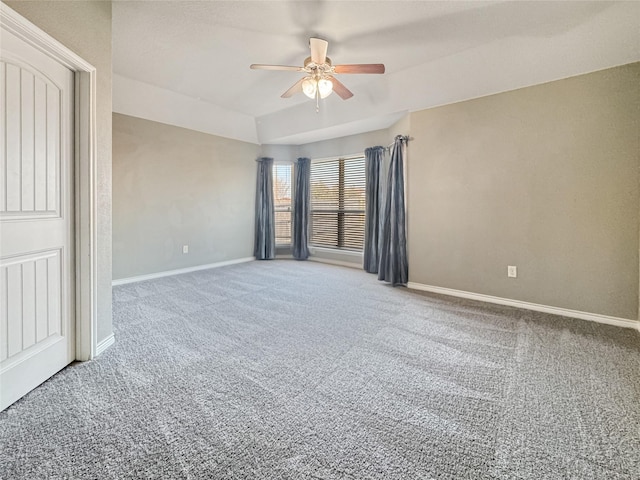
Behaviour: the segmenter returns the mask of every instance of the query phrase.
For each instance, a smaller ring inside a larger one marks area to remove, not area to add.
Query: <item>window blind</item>
[[[363,156],[354,158],[324,160],[311,163],[311,235],[310,244],[316,246],[352,250],[362,250],[364,241],[365,221],[365,160]]]
[[[275,216],[275,235],[276,245],[291,245],[291,226],[292,220],[291,216],[292,208],[291,190],[292,164],[274,164],[273,171],[274,204]]]

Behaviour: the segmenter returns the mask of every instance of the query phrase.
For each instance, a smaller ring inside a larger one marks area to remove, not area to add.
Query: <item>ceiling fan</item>
[[[310,38],[309,45],[311,52],[311,56],[305,59],[303,67],[259,64],[251,64],[250,69],[279,70],[300,72],[307,74],[281,95],[282,98],[288,98],[301,91],[308,97],[316,100],[316,108],[320,98],[325,98],[335,91],[337,95],[346,100],[352,97],[353,93],[343,84],[334,77],[335,74],[381,74],[385,72],[385,66],[381,64],[363,64],[333,65],[327,54],[328,41],[318,38]]]

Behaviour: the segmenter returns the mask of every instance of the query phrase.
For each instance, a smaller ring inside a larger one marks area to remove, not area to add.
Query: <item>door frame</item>
[[[96,207],[97,203],[96,186],[96,68],[77,55],[31,22],[0,1],[0,27],[16,36],[65,66],[74,72],[74,209],[75,265],[75,359],[81,361],[90,360],[96,355],[97,345],[97,282]]]

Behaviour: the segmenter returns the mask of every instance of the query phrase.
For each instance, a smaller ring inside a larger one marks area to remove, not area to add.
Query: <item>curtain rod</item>
[[[308,157],[313,161],[319,162],[339,159],[343,159],[347,160],[351,159],[364,157],[364,151],[361,153],[356,153],[348,155],[343,155],[327,157],[319,158],[314,158]],[[275,163],[295,163],[296,160],[284,159],[286,160],[279,160],[273,162]],[[395,141],[384,147],[383,147],[385,151],[389,151],[394,145]],[[405,135],[397,135],[404,138],[407,142],[412,140],[415,138]],[[256,161],[260,161],[260,159],[265,157],[256,158]],[[265,158],[271,158],[270,156]]]
[[[389,151],[393,145],[394,147],[395,141],[393,142],[385,147],[384,146],[385,151]],[[413,137],[408,136],[398,135],[404,138],[406,142],[413,140]]]
[[[339,159],[343,159],[347,160],[355,158],[360,158],[364,156],[364,152],[355,154],[348,155],[344,155],[336,156],[321,158],[312,158],[312,161],[326,161]],[[406,142],[413,140],[413,137],[405,135],[397,135],[404,138]],[[383,147],[385,151],[389,151],[394,145],[395,141],[385,147]]]
[[[312,161],[317,162],[327,161],[334,160],[342,159],[347,160],[364,157],[364,152],[360,153],[356,153],[348,155],[341,155],[329,157],[319,158],[311,158]]]

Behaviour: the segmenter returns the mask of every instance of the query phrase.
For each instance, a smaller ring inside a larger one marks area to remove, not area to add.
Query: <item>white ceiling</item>
[[[640,2],[519,2],[350,1],[118,1],[113,3],[114,111],[256,143],[305,143],[388,127],[407,112],[527,86],[640,60]],[[250,63],[300,65],[309,54],[308,39],[311,35],[329,40],[329,54],[334,64],[363,63],[385,63],[385,75],[340,75],[340,79],[356,95],[345,102],[334,94],[322,101],[318,114],[313,101],[300,94],[285,100],[279,96],[302,76],[295,72],[249,70]]]

